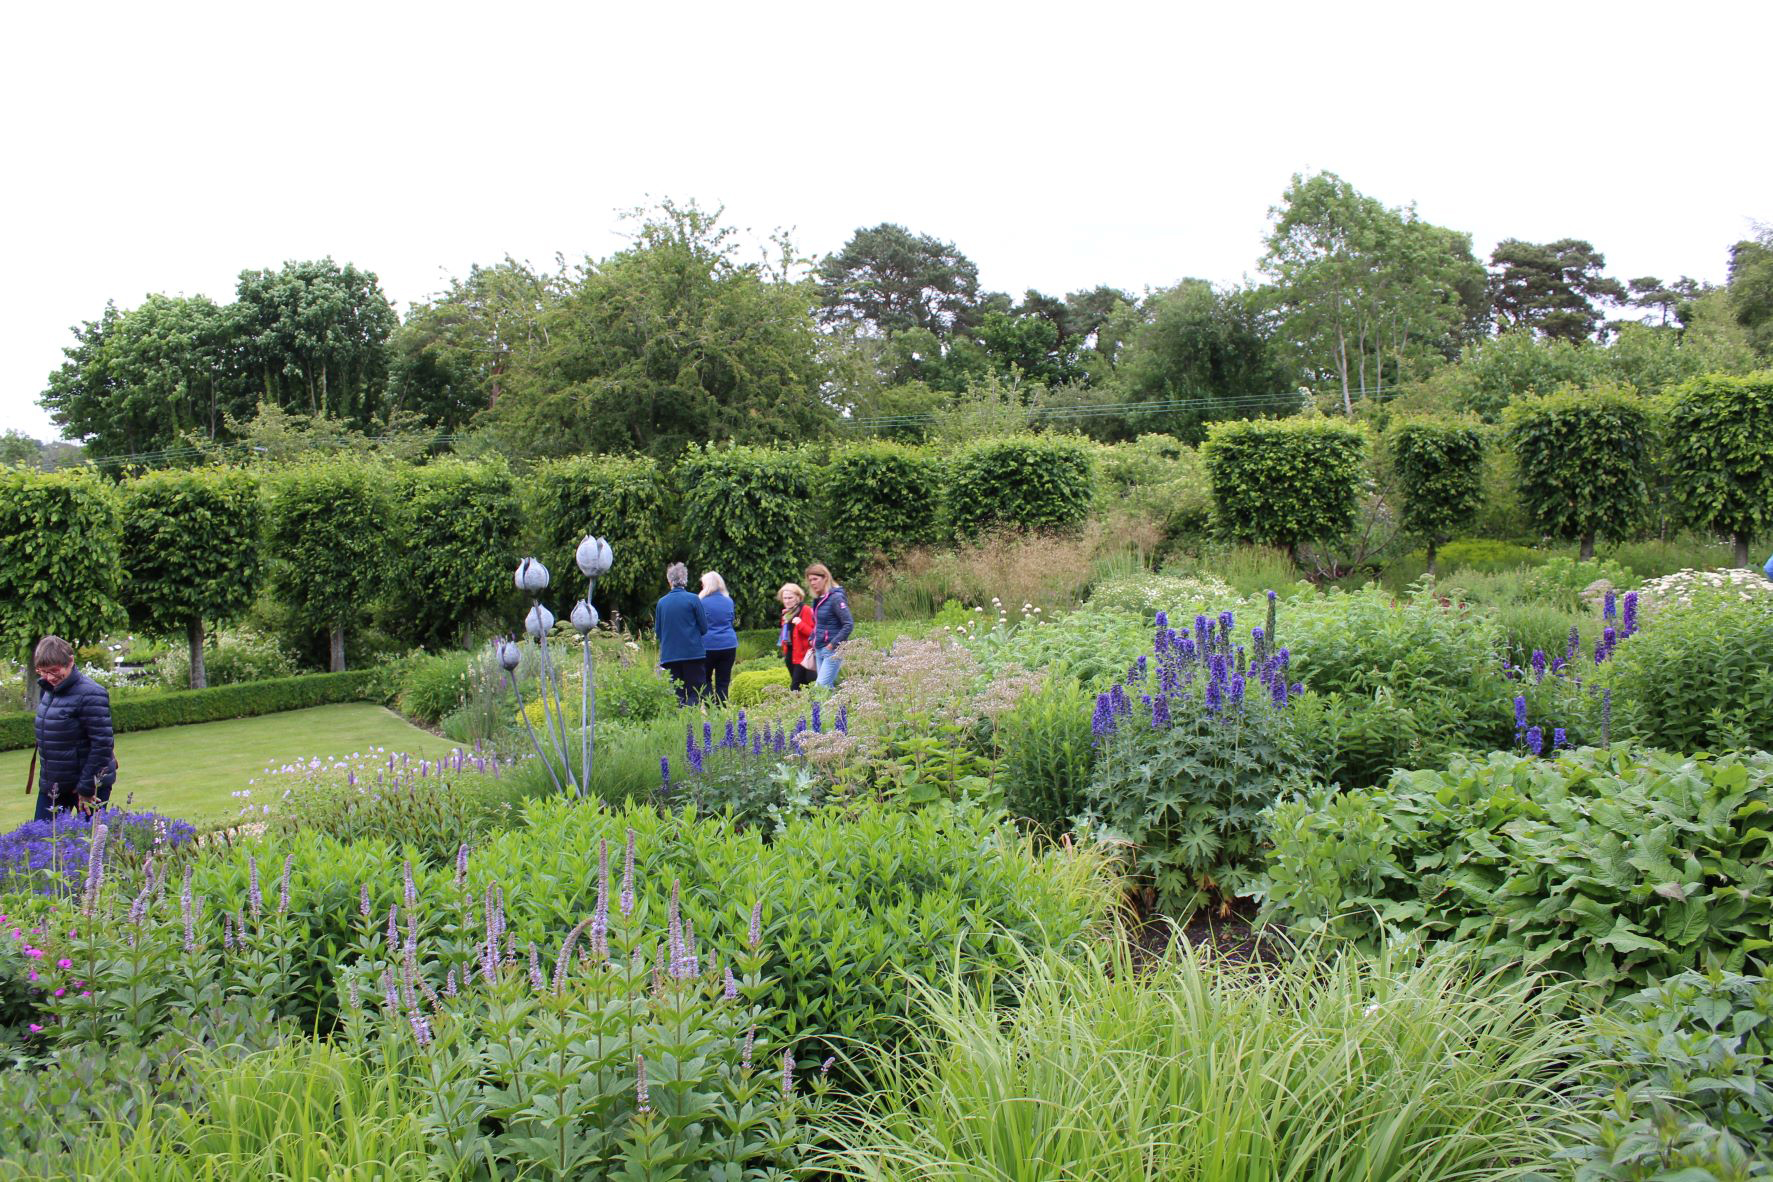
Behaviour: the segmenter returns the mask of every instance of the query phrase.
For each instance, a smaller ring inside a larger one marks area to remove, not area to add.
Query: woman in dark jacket
[[[853,619],[843,589],[836,584],[828,568],[820,563],[813,563],[805,571],[815,617],[814,646],[817,663],[816,685],[826,688],[835,688],[841,662],[838,650],[852,635]]]
[[[34,654],[34,669],[38,676],[40,693],[35,720],[38,786],[35,820],[48,819],[55,810],[77,808],[87,812],[108,803],[115,777],[113,729],[107,690],[74,668],[74,649],[63,639],[49,635],[38,644]]]
[[[706,689],[706,651],[704,639],[709,629],[701,599],[687,591],[688,571],[684,563],[673,563],[667,569],[666,575],[670,590],[655,604],[654,629],[659,645],[659,661],[675,682],[680,706],[701,701]]]
[[[735,607],[722,576],[710,570],[701,576],[700,598],[708,627],[704,640],[709,685],[717,701],[724,703],[727,699],[738,646]]]

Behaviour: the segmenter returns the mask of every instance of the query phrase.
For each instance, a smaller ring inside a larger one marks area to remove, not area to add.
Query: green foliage
[[[1491,299],[1498,321],[1509,329],[1534,331],[1552,338],[1578,343],[1593,337],[1601,321],[1600,304],[1625,302],[1626,286],[1604,275],[1605,257],[1588,242],[1569,238],[1541,245],[1512,238],[1500,242],[1492,253]]]
[[[1314,768],[1324,782],[1351,787],[1383,783],[1396,769],[1432,765],[1445,756],[1448,739],[1444,722],[1440,730],[1426,730],[1418,721],[1412,704],[1387,688],[1364,695],[1336,692],[1304,694],[1292,707],[1294,738],[1301,749],[1310,755]]]
[[[1685,603],[1660,607],[1652,623],[1620,644],[1608,668],[1615,710],[1620,716],[1620,730],[1653,745],[1679,751],[1721,750],[1733,747],[1773,747],[1773,597],[1744,598],[1735,594],[1697,592]]]
[[[611,570],[598,581],[597,606],[606,615],[612,607],[633,621],[647,621],[664,582],[664,570],[671,556],[677,524],[676,501],[662,478],[657,462],[647,457],[577,456],[538,464],[529,483],[526,529],[537,557],[553,572],[560,588],[579,578],[573,561],[578,543],[588,534],[608,540],[613,556]]]
[[[1217,423],[1211,427],[1202,450],[1212,487],[1219,529],[1230,538],[1285,547],[1292,556],[1301,542],[1330,540],[1350,529],[1355,521],[1363,478],[1366,438],[1358,428],[1328,420],[1293,419]]]
[[[935,541],[942,490],[942,463],[932,454],[888,443],[860,443],[835,450],[819,476],[819,498],[824,509],[827,563],[840,572],[858,572],[875,559],[892,560],[908,546]]]
[[[890,1182],[973,1182],[980,1179],[1294,1179],[1324,1182],[1500,1182],[1549,1159],[1559,1145],[1554,1119],[1572,1111],[1555,1093],[1570,1080],[1564,1063],[1578,1036],[1573,1023],[1548,1017],[1536,982],[1507,982],[1473,973],[1458,955],[1436,954],[1424,959],[1309,956],[1256,971],[1179,939],[1172,954],[1153,966],[1118,951],[1106,962],[1040,958],[1017,1006],[1007,1014],[989,997],[961,989],[926,991],[935,1037],[927,1055],[870,1059],[885,1085],[871,1109],[838,1129],[838,1175]]]
[[[813,515],[810,508],[814,482],[811,462],[804,453],[749,447],[699,447],[690,449],[676,468],[676,481],[683,490],[682,554],[692,566],[692,581],[703,570],[719,571],[727,583],[741,623],[777,619],[774,597],[779,586],[800,572],[812,559]],[[663,569],[656,574],[658,588],[663,591]],[[836,570],[835,575],[841,583],[848,572]]]
[[[1483,502],[1482,472],[1483,436],[1474,425],[1406,419],[1393,427],[1389,438],[1392,464],[1403,499],[1402,527],[1426,539],[1431,571],[1437,547],[1470,521]]]
[[[399,322],[374,273],[325,260],[290,262],[278,270],[243,271],[239,277],[236,303],[230,311],[244,366],[255,389],[263,391],[265,399],[286,410],[331,415],[361,429],[386,418],[387,340]]]
[[[150,473],[122,485],[122,597],[133,628],[156,635],[188,630],[193,645],[200,644],[204,623],[227,623],[248,609],[256,595],[261,570],[260,497],[256,481],[244,471],[200,469]],[[201,689],[207,681],[193,676],[192,687]]]
[[[982,440],[964,447],[952,458],[946,501],[948,519],[958,536],[972,537],[994,526],[1058,531],[1080,525],[1091,508],[1093,477],[1091,457],[1085,446],[1075,441],[1047,436],[1026,436]]]
[[[118,733],[268,714],[340,702],[383,699],[384,695],[379,670],[360,670],[346,673],[314,674],[170,693],[123,697],[112,702],[113,727]],[[0,715],[0,750],[28,747],[34,743],[31,713]]]
[[[1096,467],[1099,477],[1097,504],[1119,506],[1159,524],[1166,540],[1204,535],[1211,525],[1212,507],[1211,490],[1199,452],[1168,435],[1146,434],[1131,442],[1101,447],[1096,454]]]
[[[1484,757],[1454,756],[1446,771],[1400,771],[1385,788],[1337,793],[1316,789],[1275,806],[1268,825],[1273,846],[1265,889],[1268,916],[1302,934],[1325,932],[1375,947],[1394,931],[1471,942],[1485,965],[1569,975],[1601,1002],[1690,969],[1715,967],[1735,971],[1770,964],[1769,836],[1762,819],[1773,804],[1773,755],[1684,756],[1622,747],[1562,752],[1549,760],[1498,752]]]
[[[1516,403],[1508,409],[1507,439],[1517,458],[1522,500],[1537,529],[1548,535],[1582,542],[1582,558],[1592,557],[1595,537],[1627,538],[1647,513],[1653,432],[1650,417],[1641,402],[1617,390],[1599,389],[1590,391],[1571,391]]]
[[[462,706],[466,697],[470,653],[459,652],[433,656],[421,656],[403,663],[396,698],[400,713],[433,727],[445,716]]]
[[[511,572],[518,560],[519,508],[514,480],[503,461],[467,462],[445,458],[401,472],[393,488],[399,500],[393,527],[399,571],[389,583],[391,630],[417,643],[432,646],[460,641],[469,628],[492,617],[498,608],[512,599]]]
[[[1630,997],[1612,1012],[1597,1018],[1588,1049],[1596,1081],[1612,1093],[1613,1105],[1595,1124],[1580,1131],[1585,1141],[1563,1154],[1580,1162],[1579,1177],[1586,1182],[1648,1182],[1652,1180],[1764,1178],[1773,1170],[1773,978],[1689,971]]]
[[[1714,374],[1694,379],[1675,392],[1667,411],[1667,462],[1681,517],[1693,527],[1731,535],[1738,545],[1737,566],[1747,563],[1746,542],[1773,527],[1773,370],[1742,377]]]
[[[204,669],[207,686],[227,685],[295,676],[299,672],[295,662],[274,637],[245,628],[220,630],[209,634],[204,640]],[[180,645],[169,649],[154,661],[155,671],[162,688],[179,691],[191,685],[189,647]]]
[[[119,513],[112,492],[91,473],[43,473],[21,468],[0,469],[0,644],[28,669],[31,663],[30,650],[43,635],[58,634],[77,646],[101,640],[123,617],[116,600],[119,589]]]
[[[1000,719],[995,737],[1000,753],[998,779],[1005,806],[1011,814],[1056,834],[1069,829],[1072,818],[1082,812],[1096,756],[1089,723],[1094,697],[1075,681],[1057,678],[1037,693],[1026,697]]]
[[[267,541],[274,589],[306,624],[332,632],[332,671],[343,671],[345,627],[357,622],[391,578],[394,507],[387,479],[379,468],[342,461],[321,461],[293,467],[279,474],[271,485],[267,513]]]
[[[1631,589],[1638,581],[1629,570],[1612,561],[1592,559],[1584,561],[1565,555],[1554,555],[1527,571],[1522,581],[1523,597],[1573,612],[1592,606],[1594,601],[1584,601],[1583,592],[1597,582],[1606,582],[1619,591]]]
[[[734,674],[728,696],[732,704],[738,707],[753,706],[764,700],[769,690],[776,688],[786,690],[790,685],[789,672],[784,666],[765,670],[750,670]]]

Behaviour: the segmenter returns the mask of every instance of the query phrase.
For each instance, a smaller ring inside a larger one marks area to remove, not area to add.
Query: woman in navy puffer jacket
[[[115,779],[113,730],[107,690],[74,668],[74,650],[64,639],[46,636],[35,649],[34,668],[38,675],[40,692],[35,719],[39,788],[34,817],[39,820],[48,819],[54,810],[79,807],[88,809],[107,802]]]
[[[843,589],[837,585],[828,568],[823,563],[813,563],[805,571],[816,621],[813,642],[817,667],[816,685],[834,689],[841,665],[838,648],[849,639],[854,627],[853,618]]]

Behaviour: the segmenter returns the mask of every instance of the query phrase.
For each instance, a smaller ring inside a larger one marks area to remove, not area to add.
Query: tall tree
[[[1773,370],[1738,377],[1710,374],[1695,378],[1676,391],[1667,412],[1668,465],[1682,517],[1694,527],[1728,533],[1734,544],[1734,566],[1749,566],[1748,542],[1773,526]]]
[[[337,417],[364,428],[386,417],[387,341],[399,322],[375,275],[349,264],[342,267],[328,259],[287,263],[279,270],[243,271],[238,279],[236,312],[247,364],[259,395],[289,410]]]
[[[914,234],[902,225],[883,223],[875,227],[858,229],[841,250],[821,261],[815,272],[821,320],[828,324],[842,322],[861,323],[882,336],[917,327],[942,338],[975,326],[981,313],[977,266],[953,244],[926,234]]]
[[[1299,397],[1271,346],[1268,331],[1255,301],[1246,291],[1217,292],[1208,281],[1191,278],[1170,289],[1154,292],[1141,305],[1139,322],[1125,348],[1115,379],[1120,402],[1124,405],[1124,438],[1157,431],[1198,443],[1203,438],[1207,422],[1287,413],[1298,408]],[[1183,402],[1181,407],[1152,407],[1162,402]]]
[[[1604,276],[1605,256],[1584,240],[1564,239],[1542,245],[1509,238],[1498,244],[1491,256],[1491,302],[1498,322],[1505,327],[1530,329],[1546,336],[1576,342],[1594,337],[1601,322],[1603,307],[1625,303],[1629,296],[1625,285]]]
[[[835,415],[821,397],[811,293],[806,284],[778,281],[759,264],[738,263],[733,232],[719,223],[719,212],[667,203],[646,215],[633,246],[600,263],[587,262],[573,291],[542,319],[549,339],[535,363],[513,370],[489,421],[533,451],[558,455],[575,451],[644,452],[661,459],[674,457],[690,443],[714,440],[753,442],[808,438],[826,431]]]
[[[1570,390],[1513,404],[1507,409],[1507,439],[1516,456],[1521,499],[1539,530],[1548,535],[1580,542],[1580,560],[1592,559],[1597,536],[1618,539],[1629,537],[1648,513],[1653,427],[1648,411],[1633,391],[1604,389]]]
[[[1773,359],[1773,227],[1760,227],[1755,238],[1740,241],[1732,247],[1729,267],[1728,292],[1731,308],[1738,323],[1748,330],[1752,344],[1763,359]]]
[[[360,621],[372,601],[384,590],[392,574],[394,508],[388,475],[376,465],[337,459],[289,467],[280,473],[270,487],[266,505],[266,540],[273,588],[306,625],[325,631],[329,638],[329,667],[334,673],[346,670],[346,630]]]
[[[1272,295],[1282,313],[1282,333],[1298,352],[1301,367],[1309,379],[1335,381],[1341,389],[1344,411],[1352,416],[1354,395],[1380,397],[1414,355],[1429,351],[1440,356],[1456,349],[1458,335],[1470,320],[1469,299],[1481,270],[1471,254],[1469,236],[1419,221],[1413,209],[1390,209],[1330,172],[1307,177],[1296,176],[1271,215],[1274,220],[1262,266],[1273,282]]]
[[[533,364],[549,343],[549,315],[568,294],[565,274],[544,272],[510,258],[489,267],[472,266],[466,278],[452,278],[448,290],[430,302],[415,305],[390,340],[390,404],[418,414],[427,422],[452,429],[465,425],[477,412],[497,405],[511,369]]]

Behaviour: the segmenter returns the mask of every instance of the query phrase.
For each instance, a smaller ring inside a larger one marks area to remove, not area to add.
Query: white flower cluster
[[[1756,571],[1742,568],[1701,571],[1688,568],[1644,583],[1639,589],[1640,612],[1647,617],[1661,607],[1690,604],[1695,593],[1736,594],[1744,601],[1773,595],[1773,582]]]

